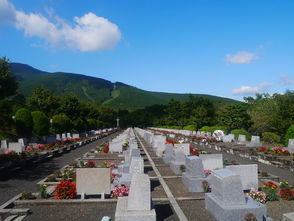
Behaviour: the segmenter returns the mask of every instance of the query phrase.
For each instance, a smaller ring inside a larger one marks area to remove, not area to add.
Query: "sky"
[[[226,97],[241,100],[245,96],[252,96],[257,93],[284,93],[286,89],[294,90],[294,0],[288,0],[166,0],[46,0],[0,0],[0,57],[7,56],[11,62],[25,63],[43,71],[54,72],[58,71],[76,73],[102,78],[114,82],[122,82],[145,90],[162,92],[208,94]]]

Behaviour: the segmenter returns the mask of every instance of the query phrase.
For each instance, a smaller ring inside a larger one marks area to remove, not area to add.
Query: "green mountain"
[[[119,109],[135,110],[156,104],[164,104],[168,103],[170,99],[181,100],[187,100],[190,94],[180,94],[172,93],[152,92],[143,90],[118,82],[113,83],[103,79],[79,74],[59,72],[51,73],[42,71],[25,64],[15,63],[11,63],[11,68],[12,72],[20,82],[20,90],[26,97],[30,96],[33,89],[40,85],[41,85],[49,89],[56,95],[67,93],[73,93],[82,100],[92,102],[98,104],[104,104]],[[195,96],[199,96],[207,98],[217,102],[226,103],[236,103],[237,101],[232,99],[209,95],[201,94],[192,94]]]

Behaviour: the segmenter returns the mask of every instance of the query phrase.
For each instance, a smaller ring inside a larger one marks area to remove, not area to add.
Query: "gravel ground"
[[[167,198],[167,196],[162,186],[159,181],[160,180],[154,180],[156,179],[152,180],[151,181],[151,197],[154,198]]]
[[[274,221],[281,221],[282,219],[282,215],[285,213],[294,212],[294,201],[279,200],[281,201],[276,201],[268,202],[266,203],[267,209],[267,215],[274,219],[272,220]]]
[[[37,164],[30,168],[25,168],[21,171],[17,171],[5,179],[0,181],[0,205],[1,205],[13,197],[20,193],[24,191],[29,191],[36,192],[39,190],[36,183],[45,177],[57,170],[61,168],[75,159],[81,156],[103,142],[107,141],[110,137],[106,137],[71,151],[59,157],[53,158],[45,162]],[[118,134],[116,133],[109,136],[114,136]]]

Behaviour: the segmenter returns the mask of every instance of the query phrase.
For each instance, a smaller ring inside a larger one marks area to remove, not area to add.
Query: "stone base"
[[[155,209],[150,210],[134,211],[128,211],[127,209],[128,201],[128,197],[119,197],[117,203],[115,215],[115,221],[156,221],[156,216]]]
[[[171,170],[176,174],[182,174],[182,172],[180,168],[181,165],[176,163],[173,161],[171,161],[170,166]]]
[[[189,191],[190,192],[203,192],[202,183],[205,179],[206,178],[192,177],[187,174],[188,173],[183,173],[182,176],[182,181],[183,183]]]
[[[118,173],[128,173],[129,171],[129,165],[130,167],[129,163],[125,162],[124,163],[119,165],[118,168]]]
[[[244,220],[244,218],[247,213],[251,213],[255,215],[258,221],[263,221],[266,216],[266,206],[253,200],[253,199],[249,197],[248,200],[245,205],[238,205],[230,206],[222,205],[213,197],[211,193],[206,193],[205,196],[205,209],[206,209],[214,216],[217,221],[239,221]],[[270,220],[266,218],[265,218],[265,220]]]

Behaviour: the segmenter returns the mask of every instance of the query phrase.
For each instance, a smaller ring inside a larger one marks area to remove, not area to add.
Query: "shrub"
[[[249,135],[249,134],[246,130],[240,129],[235,129],[233,130],[229,133],[234,134],[236,140],[238,138],[239,136],[240,135],[245,135],[247,138]]]
[[[93,130],[97,129],[97,120],[93,119],[87,119],[88,129],[89,130]]]
[[[50,124],[50,122],[48,118],[43,112],[39,111],[35,111],[31,113],[33,122],[33,133],[38,136],[44,136],[49,134]]]
[[[27,137],[31,135],[33,128],[33,121],[31,113],[28,109],[24,108],[20,108],[15,114],[15,120],[17,131],[20,136],[25,136]]]
[[[61,180],[57,186],[55,188],[56,199],[73,199],[76,195],[76,184],[75,184],[69,180]]]
[[[294,139],[294,125],[291,125],[288,129],[285,136],[285,145],[289,145],[288,144],[289,139]]]
[[[227,129],[227,127],[223,126],[203,126],[200,130],[200,131],[209,132],[213,133],[215,130],[219,130],[226,131]]]
[[[263,132],[262,135],[262,140],[266,143],[271,144],[275,144],[280,142],[280,136],[272,132]]]
[[[63,114],[57,114],[59,115],[54,115],[52,119],[52,125],[54,132],[59,133],[67,132],[71,130],[72,126],[72,125],[71,121],[67,115]]]
[[[196,130],[196,126],[194,125],[187,125],[182,128],[185,130],[195,131]]]
[[[87,130],[87,123],[80,118],[77,119],[72,122],[73,125],[73,129],[77,132],[82,132]]]

